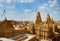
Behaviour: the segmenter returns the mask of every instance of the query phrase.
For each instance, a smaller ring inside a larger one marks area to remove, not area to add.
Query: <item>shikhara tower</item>
[[[41,17],[40,12],[37,11],[36,16],[36,18],[35,23],[38,24],[42,23],[42,21]]]

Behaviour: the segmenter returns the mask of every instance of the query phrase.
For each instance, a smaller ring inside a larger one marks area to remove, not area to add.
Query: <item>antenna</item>
[[[46,11],[49,16],[49,13],[47,9]]]
[[[7,19],[5,15],[5,11],[6,13],[5,8],[2,15],[2,18],[3,16],[6,20]]]
[[[4,16],[5,12],[5,11],[4,9],[2,16]]]

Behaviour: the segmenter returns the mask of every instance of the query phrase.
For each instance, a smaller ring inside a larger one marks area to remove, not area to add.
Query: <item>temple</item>
[[[6,19],[0,22],[0,37],[3,37],[11,39],[15,41],[60,41],[60,34],[59,30],[60,26],[59,23],[55,22],[56,21],[52,18],[51,18],[49,14],[47,14],[46,19],[44,22],[42,22],[41,15],[39,11],[36,12],[36,17],[35,22],[25,21],[17,21],[11,20],[7,20],[7,18],[4,18]]]

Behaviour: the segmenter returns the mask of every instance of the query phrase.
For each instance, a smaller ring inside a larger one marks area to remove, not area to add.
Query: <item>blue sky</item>
[[[3,20],[4,19],[4,15],[3,17],[2,15],[5,8],[6,13],[5,11],[5,16],[6,16],[8,20],[12,20],[23,21],[34,21],[36,17],[36,8],[37,8],[41,15],[42,20],[45,21],[47,15],[47,11],[45,10],[48,10],[49,14],[51,17],[52,18],[56,21],[60,21],[60,0],[0,0],[0,20]]]

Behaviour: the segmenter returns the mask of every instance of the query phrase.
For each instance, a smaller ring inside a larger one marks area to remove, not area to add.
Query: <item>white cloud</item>
[[[7,9],[14,9],[15,7],[15,5],[11,5],[13,6],[6,6]]]
[[[2,7],[3,9],[3,7],[7,9],[14,9],[15,8],[15,4],[13,2],[17,1],[15,0],[16,1],[12,0],[0,0],[0,7]]]
[[[43,5],[38,7],[38,8],[43,10],[46,9],[48,10],[49,8],[48,7],[48,3],[44,3]]]
[[[45,2],[44,6],[48,6],[47,2],[46,4]]]
[[[29,9],[25,9],[24,12],[27,13],[33,11]]]
[[[33,0],[17,0],[22,3],[26,3],[29,2],[30,3],[35,1]]]
[[[41,6],[38,8],[44,10],[45,8],[45,6]]]
[[[53,14],[57,14],[57,11],[54,11]]]
[[[43,5],[38,7],[39,9],[44,10],[49,10],[48,5],[46,2],[44,5],[43,3]]]
[[[18,0],[0,0],[0,2],[8,2],[6,3],[16,2]]]
[[[58,5],[57,0],[52,0],[54,1],[50,0],[48,2],[48,5],[49,3],[50,7],[53,7],[57,5],[57,3]]]
[[[11,3],[12,0],[8,0],[5,2],[10,3]]]
[[[48,3],[45,3],[41,6],[39,6],[39,10],[40,9],[44,10],[45,9],[49,10],[48,6],[49,7],[51,8],[57,6],[58,6],[57,0],[49,0]]]
[[[6,0],[7,3],[17,2],[17,0]]]

